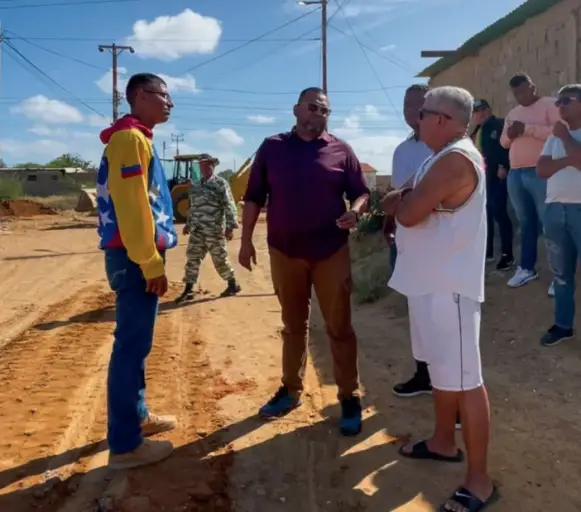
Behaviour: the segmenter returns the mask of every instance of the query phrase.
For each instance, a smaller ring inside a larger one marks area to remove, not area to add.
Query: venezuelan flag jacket
[[[160,253],[176,246],[177,237],[173,222],[173,211],[171,198],[163,168],[152,142],[152,131],[131,115],[126,115],[101,133],[101,141],[106,145],[99,168],[97,179],[97,200],[99,220],[100,249],[125,248],[130,259],[140,266],[146,280],[164,275],[164,262]]]

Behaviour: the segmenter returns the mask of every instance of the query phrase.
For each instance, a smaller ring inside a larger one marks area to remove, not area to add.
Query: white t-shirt
[[[566,203],[581,204],[581,169],[569,166],[560,170],[547,180],[547,188],[546,203]],[[563,143],[558,137],[551,136],[547,139],[542,152],[542,156],[550,156],[554,160],[566,157],[567,153]],[[571,136],[576,140],[581,142],[581,129],[570,131]]]
[[[422,142],[415,139],[412,135],[396,147],[393,157],[391,185],[397,189],[401,188],[414,176],[426,159],[430,157],[433,153],[431,149]]]

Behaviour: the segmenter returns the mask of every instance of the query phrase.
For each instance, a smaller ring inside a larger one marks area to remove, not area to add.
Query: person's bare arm
[[[570,161],[569,165],[573,166],[580,170],[581,170],[581,144],[576,140],[569,134],[562,139],[562,141]]]
[[[550,156],[542,155],[538,160],[536,169],[537,175],[541,178],[547,179],[551,177],[559,171],[564,168],[573,165],[571,157],[568,156],[563,158],[554,159]]]
[[[404,227],[412,227],[422,222],[441,205],[453,199],[459,206],[467,200],[476,188],[478,180],[473,164],[464,156],[456,151],[444,156],[431,167],[424,178],[412,189],[405,193],[398,205],[395,216],[398,222]]]

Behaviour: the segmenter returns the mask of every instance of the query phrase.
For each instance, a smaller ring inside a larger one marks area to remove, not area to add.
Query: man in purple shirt
[[[356,226],[359,215],[367,205],[369,194],[358,159],[350,146],[327,132],[327,123],[331,112],[327,97],[321,89],[312,87],[302,91],[294,108],[296,124],[291,132],[275,135],[264,140],[257,152],[251,171],[244,201],[241,245],[239,259],[241,265],[249,270],[256,264],[256,252],[251,238],[261,209],[268,202],[267,220],[269,249],[273,284],[282,309],[283,341],[282,386],[260,411],[261,416],[271,418],[284,415],[301,405],[300,398],[303,388],[310,307],[311,290],[314,286],[331,345],[335,376],[342,408],[340,428],[343,435],[357,435],[361,430],[361,406],[358,393],[357,341],[351,322],[351,267],[348,242],[349,230]],[[346,211],[345,196],[350,202],[350,209]]]

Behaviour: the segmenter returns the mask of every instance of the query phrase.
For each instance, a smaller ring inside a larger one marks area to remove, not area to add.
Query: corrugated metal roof
[[[458,50],[459,55],[442,58],[430,65],[417,75],[419,77],[434,77],[449,68],[456,63],[463,59],[465,54],[476,52],[481,48],[500,38],[509,32],[525,23],[528,19],[543,13],[564,0],[528,0],[504,17],[500,19],[464,43]]]

